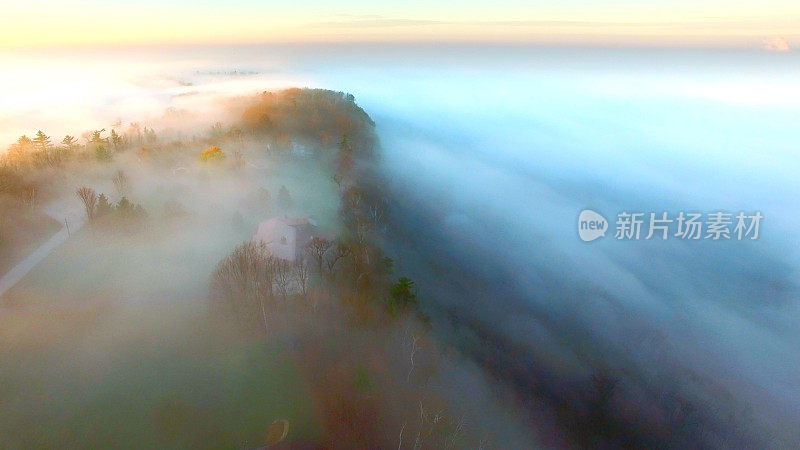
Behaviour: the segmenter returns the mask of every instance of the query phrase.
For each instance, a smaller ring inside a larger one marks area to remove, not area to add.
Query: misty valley
[[[707,54],[699,51],[578,50],[529,47],[391,47],[391,59],[381,46],[256,45],[112,51],[80,54],[61,83],[49,79],[71,56],[7,59],[19,68],[20,94],[8,97],[0,131],[6,148],[0,156],[0,448],[762,448],[792,448],[800,439],[797,415],[797,328],[796,237],[796,133],[791,102],[767,108],[728,94],[756,89],[768,78],[736,79],[722,99],[706,95],[730,67],[770,66],[788,79],[797,63],[760,53]],[[616,241],[614,234],[616,211],[761,210],[766,218],[758,240],[725,242],[668,240]],[[338,91],[277,86],[332,87]]]

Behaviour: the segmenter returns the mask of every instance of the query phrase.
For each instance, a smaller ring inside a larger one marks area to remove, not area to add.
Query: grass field
[[[262,445],[267,426],[276,419],[290,420],[290,439],[315,440],[319,433],[306,385],[291,359],[262,338],[246,338],[209,317],[204,297],[209,275],[218,260],[247,235],[249,230],[213,229],[192,230],[186,226],[173,233],[166,229],[144,231],[145,236],[100,236],[89,226],[53,253],[5,296],[0,318],[0,447],[22,448],[41,447],[254,447]],[[198,235],[223,232],[226,239],[198,240]]]

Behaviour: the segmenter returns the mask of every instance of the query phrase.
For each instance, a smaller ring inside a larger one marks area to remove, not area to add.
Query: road
[[[78,231],[85,223],[86,219],[79,202],[76,198],[74,201],[64,200],[50,204],[44,208],[45,213],[62,224],[62,228],[45,242],[16,265],[0,278],[0,298],[14,286],[38,264],[48,256],[54,250],[68,239],[70,234]],[[65,224],[65,218],[69,228]]]

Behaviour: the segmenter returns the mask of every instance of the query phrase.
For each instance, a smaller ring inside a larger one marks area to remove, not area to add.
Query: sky
[[[3,13],[0,19],[0,48],[67,46],[290,42],[383,42],[387,41],[458,42],[463,41],[559,44],[758,47],[779,38],[794,47],[800,45],[800,3],[795,0],[715,0],[711,1],[667,0],[622,1],[618,0],[580,0],[567,2],[551,0],[439,1],[408,0],[403,2],[352,0],[314,0],[298,2],[245,0],[72,0],[41,0],[17,1],[1,0]]]

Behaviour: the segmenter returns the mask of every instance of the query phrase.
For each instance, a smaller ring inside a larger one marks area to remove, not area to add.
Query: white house
[[[285,216],[283,217],[277,217],[260,223],[255,234],[252,238],[253,242],[263,242],[267,247],[273,256],[282,259],[293,262],[302,254],[306,246],[312,238],[316,225],[310,218],[293,218]]]

